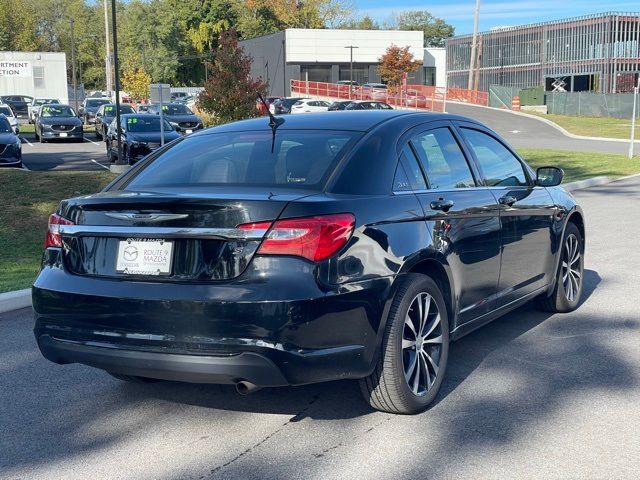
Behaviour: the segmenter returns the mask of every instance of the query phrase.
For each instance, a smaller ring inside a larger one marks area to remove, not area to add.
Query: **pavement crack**
[[[362,437],[368,434],[379,427],[383,424],[388,421],[392,418],[394,418],[394,415],[388,415],[378,422],[361,433],[352,436],[348,439],[349,443]],[[341,441],[331,446],[326,448],[318,453],[313,453],[312,456],[316,458],[322,458],[328,453],[343,446],[346,441]]]
[[[314,395],[305,407],[279,427],[261,440],[241,452],[225,463],[216,467],[210,471],[210,475],[214,475],[256,449],[268,441],[286,428],[289,424],[298,422],[306,417],[306,413],[319,398],[319,395]]]

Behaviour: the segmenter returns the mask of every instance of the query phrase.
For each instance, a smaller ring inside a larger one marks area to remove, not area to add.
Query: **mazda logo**
[[[137,259],[138,255],[138,249],[134,246],[129,245],[125,248],[123,252],[123,256],[124,260],[129,261],[134,261]]]

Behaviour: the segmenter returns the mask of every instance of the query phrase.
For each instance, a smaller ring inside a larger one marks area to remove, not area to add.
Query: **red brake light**
[[[59,232],[59,225],[72,225],[74,223],[54,213],[49,217],[48,228],[45,239],[45,248],[54,247],[62,247],[62,238]]]
[[[257,253],[265,255],[293,255],[302,257],[315,262],[325,260],[338,251],[348,240],[353,232],[356,218],[350,213],[281,220],[275,222],[270,228]],[[270,221],[254,224],[239,225],[239,228],[256,229],[269,228]]]

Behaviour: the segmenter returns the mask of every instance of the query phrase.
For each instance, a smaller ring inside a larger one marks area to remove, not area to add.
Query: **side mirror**
[[[559,185],[562,181],[564,175],[564,171],[557,167],[548,166],[546,167],[539,167],[536,171],[536,185],[546,187],[550,187]]]

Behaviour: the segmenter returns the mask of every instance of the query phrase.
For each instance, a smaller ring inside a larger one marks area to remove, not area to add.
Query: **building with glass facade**
[[[586,16],[520,26],[499,28],[477,34],[476,59],[472,84],[473,89],[487,91],[490,85],[525,88],[529,87],[544,86],[546,91],[586,91],[606,93],[630,92],[640,73],[640,13],[603,13]],[[468,88],[473,36],[469,34],[449,38],[446,43],[447,79],[449,87]]]

